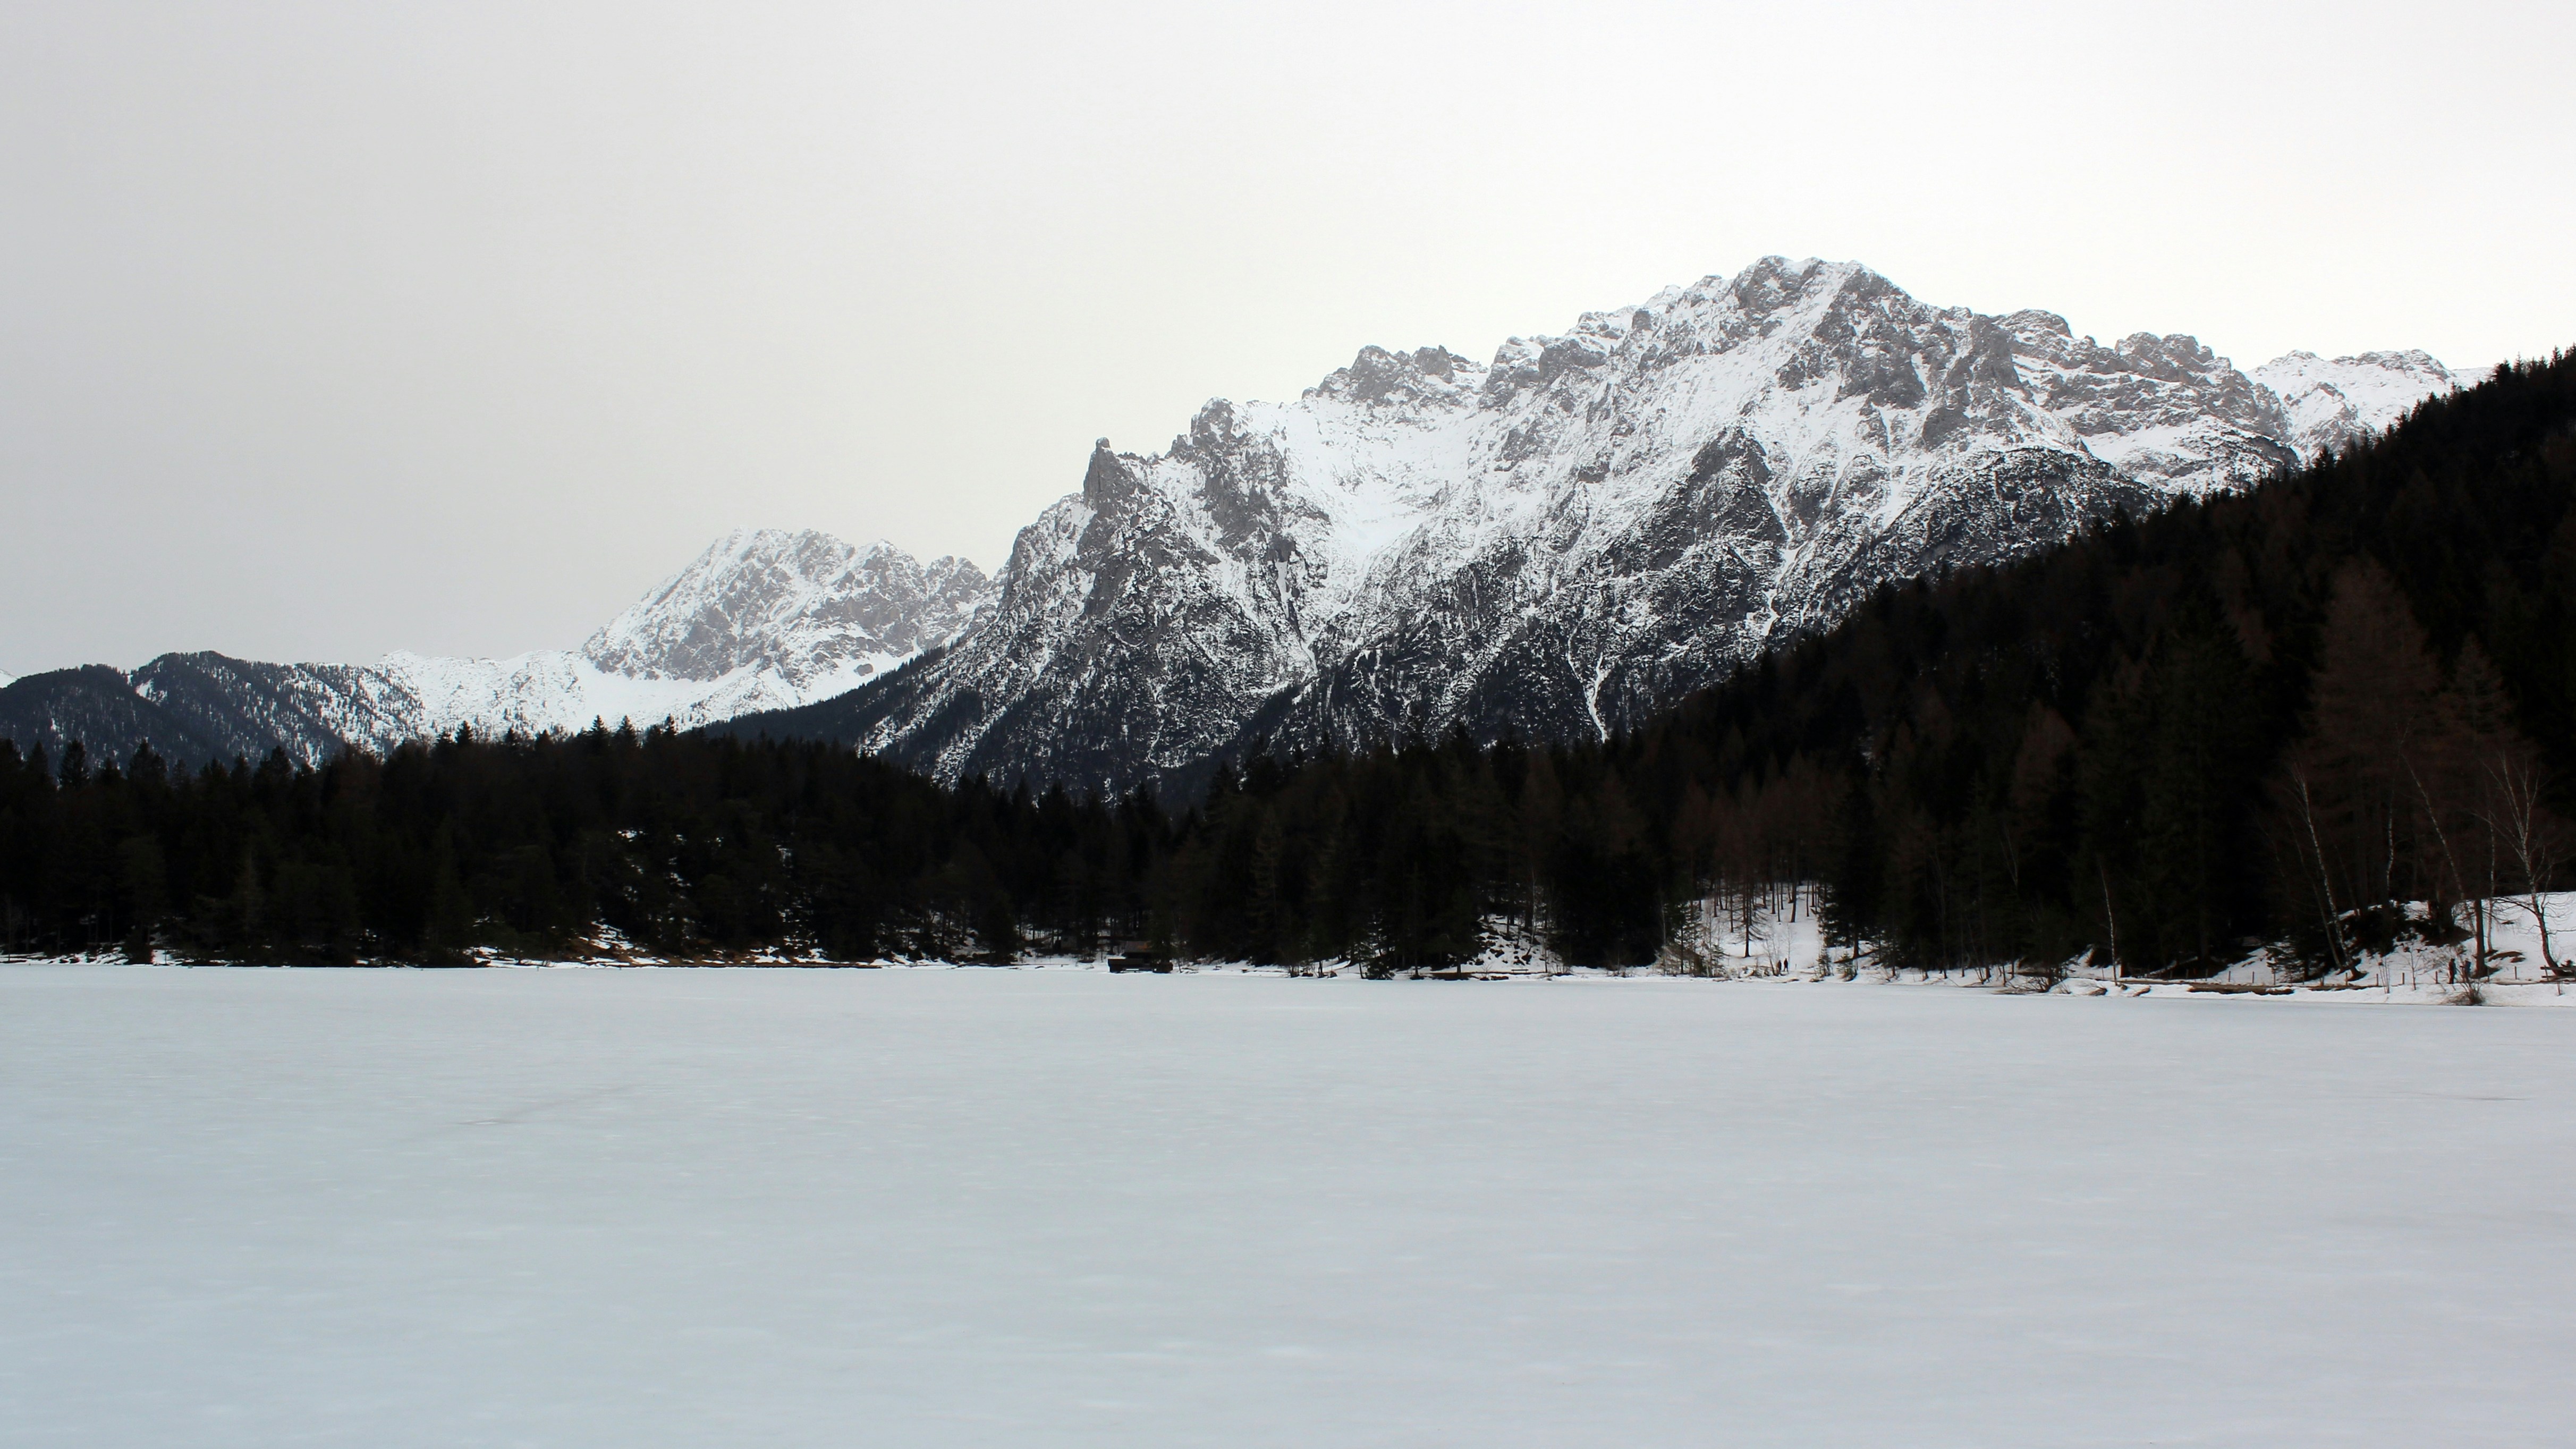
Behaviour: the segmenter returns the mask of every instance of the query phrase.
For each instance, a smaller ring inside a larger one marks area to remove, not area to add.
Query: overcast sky
[[[18,672],[206,647],[252,658],[370,660],[393,648],[488,655],[571,645],[731,526],[812,527],[999,566],[1018,527],[1077,484],[1093,437],[1158,451],[1207,397],[1290,397],[1369,343],[1473,353],[1773,253],[1865,261],[1930,303],[2058,310],[2082,333],[2192,332],[2247,367],[2280,353],[2420,346],[2461,365],[2576,344],[2576,115],[2565,72],[2576,38],[2565,4],[1861,5],[935,5],[226,3],[17,0],[0,8],[0,670]]]

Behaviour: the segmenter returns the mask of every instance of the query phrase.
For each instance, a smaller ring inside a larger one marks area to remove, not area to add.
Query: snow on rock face
[[[2289,424],[2284,439],[2306,459],[2322,450],[2341,449],[2369,433],[2382,431],[2401,420],[2427,397],[2483,382],[2492,369],[2452,370],[2421,350],[2367,353],[2329,360],[2304,351],[2293,352],[2257,368],[2251,376],[2277,397]]]
[[[993,606],[943,658],[857,695],[850,732],[886,755],[948,775],[1032,773],[1105,788],[1174,777],[1255,734],[1317,748],[1461,725],[1477,736],[1594,737],[1628,724],[1788,636],[1828,624],[1882,582],[2029,553],[2114,510],[2245,485],[2291,462],[2291,423],[2275,393],[2189,337],[2139,335],[2105,346],[2044,311],[1993,317],[1925,304],[1858,264],[1772,259],[1622,308],[1584,315],[1567,335],[1510,339],[1484,364],[1433,347],[1405,354],[1372,347],[1292,403],[1211,402],[1160,455],[1095,451],[1083,485],[1020,535]]]
[[[658,680],[716,681],[746,669],[764,670],[798,687],[818,678],[870,673],[956,635],[990,588],[988,579],[968,561],[946,556],[925,565],[883,541],[856,548],[827,534],[809,531],[739,531],[715,543],[689,567],[593,635],[581,653],[604,673]]]
[[[2110,347],[2072,336],[2064,319],[2028,310],[2001,320],[2012,335],[2016,365],[2041,407],[2067,424],[2090,452],[2125,475],[2175,493],[2248,486],[2284,462],[2279,436],[2282,423],[2276,401],[2252,380],[2190,336],[2137,334]]]

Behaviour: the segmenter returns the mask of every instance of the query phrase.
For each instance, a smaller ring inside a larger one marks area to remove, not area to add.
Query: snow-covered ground
[[[2508,897],[2486,902],[2490,975],[2480,980],[2470,942],[2437,945],[2410,938],[2383,952],[2365,952],[2319,981],[2264,946],[2203,980],[2144,982],[2126,975],[2106,956],[2087,955],[2061,964],[2055,990],[2071,994],[2215,994],[2222,988],[2262,986],[2299,997],[2370,1003],[2576,1006],[2565,981],[2552,976],[2549,967],[2576,964],[2576,892],[2554,892],[2537,897]],[[2005,982],[2033,989],[2008,961],[1982,971],[1927,972],[1883,970],[1868,956],[1827,948],[1815,909],[1813,887],[1757,894],[1749,906],[1740,896],[1710,897],[1684,911],[1673,941],[1656,964],[1663,972],[1735,979],[1840,979],[1881,984],[1989,986]],[[1546,953],[1506,931],[1494,930],[1496,943],[1477,967],[1513,971],[1522,960],[1545,964]],[[2428,922],[2427,908],[2420,901],[2407,907],[2410,920]],[[2452,908],[2456,923],[2472,918],[2469,905]]]
[[[0,975],[0,1434],[9,1445],[1908,1445],[2533,1445],[2576,1423],[2576,1381],[2557,1360],[2576,1320],[2576,1017],[2554,1012],[2326,1010],[2214,998],[2122,1000],[1646,977],[1467,983],[1055,971],[273,971],[11,966]]]

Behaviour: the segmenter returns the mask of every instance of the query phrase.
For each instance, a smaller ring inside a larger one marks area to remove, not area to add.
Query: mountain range
[[[1095,789],[1182,782],[1255,739],[1323,750],[1409,731],[1593,739],[1628,726],[1780,642],[1831,623],[1883,583],[2028,555],[2111,513],[2240,486],[2391,424],[2425,398],[2477,381],[2420,352],[2290,354],[2247,373],[2188,336],[2139,334],[2105,345],[2041,310],[1994,316],[1925,304],[1859,264],[1773,259],[1579,320],[1568,334],[1509,339],[1490,360],[1371,347],[1292,403],[1213,401],[1159,454],[1096,447],[1080,487],[1022,530],[1000,574],[806,532],[735,533],[575,650],[478,661],[395,654],[371,666],[251,663],[213,654],[165,655],[130,673],[99,667],[31,676],[0,688],[0,735],[55,748],[73,736],[197,761],[283,750],[299,761],[456,729],[533,731],[631,719],[836,739],[949,778],[1037,776]]]
[[[438,658],[397,652],[371,665],[257,663],[208,652],[165,654],[128,673],[99,665],[27,676],[0,688],[0,736],[57,752],[71,738],[120,754],[141,739],[181,763],[261,757],[278,748],[299,763],[318,763],[351,744],[376,751],[463,728],[494,735],[584,728],[592,722],[691,725],[828,698],[958,635],[991,594],[991,581],[969,561],[946,556],[926,563],[884,542],[857,547],[816,531],[757,530],[732,533],[598,631],[579,650],[534,652],[506,659]]]

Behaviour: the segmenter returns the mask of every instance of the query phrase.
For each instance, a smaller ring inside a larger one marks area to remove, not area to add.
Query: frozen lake
[[[2576,1420],[2576,1012],[2345,1006],[2278,1001],[2007,998],[1957,989],[1632,981],[1465,984],[999,971],[310,972],[21,967],[0,971],[0,1444],[56,1446],[854,1445],[1605,1446],[2525,1445],[2562,1440]]]

